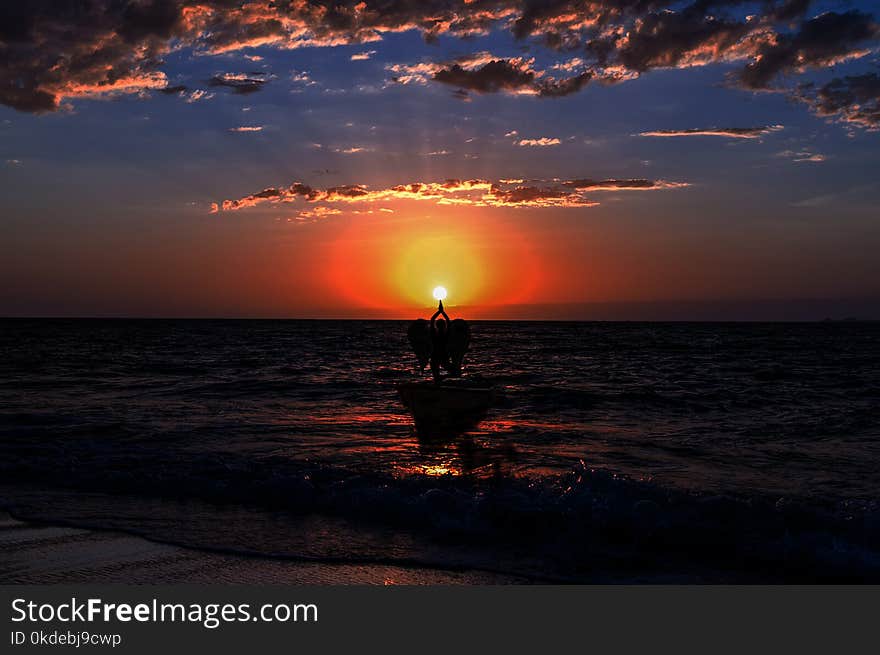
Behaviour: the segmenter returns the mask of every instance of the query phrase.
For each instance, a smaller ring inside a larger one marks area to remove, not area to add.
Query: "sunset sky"
[[[430,0],[235,2],[217,0],[41,1],[0,6],[0,316],[409,317],[428,310],[434,285],[447,286],[450,306],[474,318],[769,318],[880,317],[880,21],[876,2],[601,0]]]

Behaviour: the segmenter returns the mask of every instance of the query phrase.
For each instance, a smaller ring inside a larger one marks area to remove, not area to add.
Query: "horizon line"
[[[466,304],[445,306],[453,316],[478,321],[579,322],[721,322],[727,323],[784,322],[819,322],[829,320],[849,320],[872,321],[880,320],[880,296],[857,296],[840,298],[822,298],[614,301],[493,305]],[[163,310],[157,307],[140,309],[92,311],[71,308],[43,311],[32,307],[0,310],[0,319],[37,319],[208,320],[308,320],[353,321],[374,320],[405,321],[431,314],[436,306],[432,304],[419,307],[355,307],[347,308],[317,307],[294,314],[270,309],[227,309],[194,308],[189,312]]]
[[[154,316],[134,315],[0,315],[0,321],[282,321],[341,322],[404,322],[416,320],[410,317],[402,318],[367,316],[362,317],[342,316],[242,316],[206,316],[172,315]],[[880,322],[880,318],[853,316],[835,317],[828,316],[820,318],[562,318],[518,317],[496,318],[474,318],[465,320],[476,323],[503,322],[580,323],[822,323],[833,322],[837,323]]]

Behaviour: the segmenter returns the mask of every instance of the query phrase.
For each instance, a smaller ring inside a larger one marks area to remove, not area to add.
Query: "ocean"
[[[484,421],[466,433],[442,437],[418,435],[394,385],[419,378],[403,321],[212,320],[21,320],[0,321],[0,506],[20,520],[120,531],[191,549],[336,566],[351,563],[483,572],[534,582],[880,582],[880,323],[686,323],[474,322],[465,372],[488,380],[498,393]]]

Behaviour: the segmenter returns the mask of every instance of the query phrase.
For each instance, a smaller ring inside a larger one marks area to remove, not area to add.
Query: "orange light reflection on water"
[[[451,462],[445,463],[433,463],[401,465],[397,467],[396,472],[402,475],[421,475],[437,477],[446,476],[462,476],[462,469]]]

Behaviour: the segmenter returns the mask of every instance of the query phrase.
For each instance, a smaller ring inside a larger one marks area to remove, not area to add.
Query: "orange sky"
[[[761,241],[750,240],[750,229],[734,221],[709,223],[679,210],[689,205],[683,197],[664,209],[645,210],[650,201],[644,195],[571,214],[571,210],[447,206],[399,200],[372,206],[373,213],[347,213],[298,222],[298,208],[282,203],[214,216],[197,207],[183,216],[177,211],[128,215],[126,222],[103,221],[75,213],[51,235],[10,231],[9,254],[4,260],[5,278],[14,281],[2,291],[6,307],[18,308],[11,315],[407,318],[430,313],[433,287],[443,284],[449,291],[447,307],[470,318],[592,317],[591,311],[547,309],[547,305],[697,301],[732,302],[773,299],[871,297],[874,287],[876,226],[872,221],[840,231],[831,223],[799,233],[788,220],[764,225]],[[847,252],[846,268],[837,263],[840,252]],[[630,315],[651,318],[655,310]],[[810,280],[810,294],[803,292],[804,280]]]

